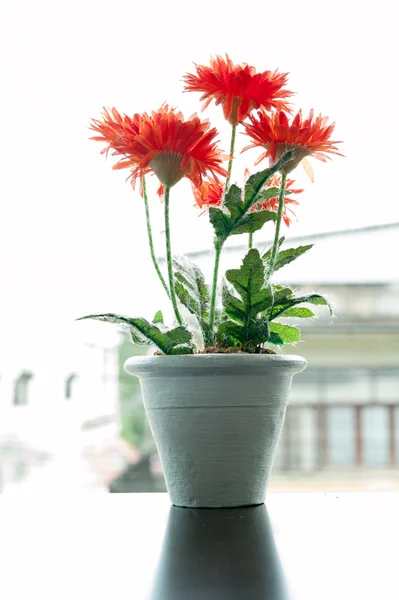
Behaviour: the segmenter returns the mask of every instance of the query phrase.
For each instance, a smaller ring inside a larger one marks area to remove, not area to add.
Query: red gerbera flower
[[[287,81],[288,74],[269,71],[257,73],[255,67],[245,64],[235,65],[226,53],[226,60],[219,56],[210,60],[211,66],[195,65],[197,73],[184,75],[186,91],[204,92],[200,100],[205,100],[203,108],[204,110],[214,98],[216,105],[222,104],[225,118],[233,125],[237,125],[247,117],[252,110],[262,107],[267,110],[276,109],[283,109],[290,112],[289,105],[284,101],[294,93],[282,89]]]
[[[101,135],[89,138],[96,141],[105,142],[109,145],[101,151],[101,154],[106,153],[113,149],[113,154],[125,154],[127,145],[139,132],[140,114],[134,114],[132,118],[125,115],[121,115],[114,107],[110,111],[104,108],[102,120],[91,119],[90,128]]]
[[[104,150],[114,149],[114,153],[122,156],[118,163],[114,165],[114,169],[127,168],[131,170],[132,182],[152,171],[165,186],[171,187],[186,175],[196,185],[200,185],[204,176],[209,172],[216,178],[217,174],[226,176],[227,172],[222,165],[222,154],[215,141],[217,133],[216,128],[210,129],[208,121],[202,121],[195,115],[185,122],[181,112],[164,104],[159,110],[134,116],[133,121],[125,116],[121,117],[117,111],[112,110],[112,116],[105,111],[103,121],[93,121],[92,128],[101,133],[101,137],[94,137],[98,141],[108,142],[108,148]]]
[[[224,185],[218,180],[210,179],[212,180],[205,181],[199,186],[193,185],[193,191],[195,199],[199,207],[208,206],[208,207],[212,206],[216,207],[221,205],[223,196],[224,189]]]
[[[305,157],[312,155],[325,163],[329,153],[342,156],[335,145],[340,142],[330,140],[335,124],[327,125],[328,117],[319,116],[314,119],[314,112],[312,108],[307,119],[303,120],[301,111],[299,111],[290,124],[286,113],[282,110],[270,115],[263,111],[258,111],[257,116],[250,114],[250,123],[244,123],[245,132],[253,141],[243,151],[253,147],[262,146],[267,150],[258,157],[256,164],[268,156],[271,164],[275,164],[287,151],[292,151],[293,156],[283,167],[281,171],[287,174],[293,170]]]
[[[278,208],[279,200],[278,196],[258,202],[252,207],[251,212],[266,210],[272,212],[277,212]],[[287,208],[287,205],[298,205],[299,203],[294,199],[289,196],[285,196],[283,212],[283,219],[287,227],[289,227],[292,219],[287,213],[289,212],[295,218],[295,213],[289,208]],[[295,181],[290,179],[286,179],[285,189],[287,193],[295,194],[299,194],[303,192],[303,189],[295,189],[291,186],[295,185]],[[281,182],[281,175],[274,175],[268,182],[266,187],[263,189],[269,189],[273,187],[280,188]]]

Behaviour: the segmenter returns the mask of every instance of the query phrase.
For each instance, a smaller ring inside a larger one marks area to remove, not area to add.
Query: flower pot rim
[[[305,368],[307,363],[306,359],[298,355],[256,354],[222,354],[211,353],[206,354],[167,355],[147,356],[134,356],[126,360],[124,364],[124,369],[129,373],[133,375],[143,374],[158,371],[166,371],[170,369],[188,370],[197,369],[227,369],[231,370],[232,368],[261,369],[265,372],[279,370],[297,373],[301,371]]]

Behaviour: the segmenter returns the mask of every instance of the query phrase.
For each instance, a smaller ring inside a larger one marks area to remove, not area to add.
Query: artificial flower
[[[274,164],[288,151],[292,151],[292,158],[282,167],[281,172],[288,174],[305,158],[311,155],[325,163],[330,154],[341,155],[336,146],[339,142],[330,140],[335,124],[327,125],[328,117],[315,116],[312,108],[307,119],[303,120],[301,111],[293,118],[291,124],[286,113],[282,110],[276,112],[271,115],[262,110],[258,111],[257,115],[250,115],[249,122],[244,124],[245,132],[252,140],[250,145],[242,151],[255,147],[262,147],[266,150],[259,156],[255,165],[268,156],[270,164]]]
[[[224,117],[235,126],[246,118],[253,109],[263,108],[267,110],[276,109],[283,109],[290,112],[289,106],[286,101],[293,93],[282,88],[286,85],[288,74],[276,71],[265,71],[257,74],[255,67],[243,63],[235,65],[226,53],[226,59],[219,56],[210,59],[210,66],[196,65],[196,74],[187,73],[184,77],[186,91],[202,92],[201,100],[205,100],[203,109],[207,107],[212,100],[216,100],[216,105],[223,104]]]
[[[135,136],[139,134],[140,114],[134,114],[132,118],[126,115],[122,115],[114,108],[109,110],[104,107],[102,120],[92,119],[89,128],[101,135],[94,136],[90,138],[95,141],[106,142],[107,146],[100,153],[107,153],[111,150],[113,155],[125,155],[128,150],[128,144],[132,142]]]
[[[92,128],[101,134],[92,139],[106,142],[108,146],[105,151],[112,149],[114,154],[123,156],[112,168],[117,169],[130,169],[133,185],[137,178],[142,178],[146,173],[154,172],[162,184],[170,188],[185,176],[196,185],[201,185],[204,176],[210,174],[215,178],[219,175],[226,176],[227,172],[222,165],[223,156],[215,140],[217,133],[215,128],[210,129],[209,123],[201,120],[195,115],[186,121],[181,113],[165,104],[157,111],[134,116],[133,121],[125,116],[121,117],[117,111],[105,112],[102,121],[93,121]]]
[[[224,185],[218,180],[214,179],[210,179],[204,182],[199,186],[192,185],[193,191],[196,202],[201,209],[204,206],[212,206],[216,207],[221,205],[223,196],[224,189]]]

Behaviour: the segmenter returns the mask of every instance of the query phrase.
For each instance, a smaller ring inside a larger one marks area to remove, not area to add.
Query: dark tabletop
[[[95,494],[69,497],[62,494],[44,498],[3,496],[0,501],[0,598],[6,600],[22,599],[59,600],[65,598],[77,600],[117,599],[130,600],[284,600],[399,600],[399,493],[390,492],[352,493],[270,493],[265,506],[236,509],[185,509],[172,507],[165,494]]]

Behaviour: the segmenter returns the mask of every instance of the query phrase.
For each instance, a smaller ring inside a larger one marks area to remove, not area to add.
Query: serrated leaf
[[[267,252],[263,254],[262,259],[265,261],[269,261],[272,251],[272,246]],[[285,236],[282,236],[279,240],[278,245],[278,247],[279,249],[285,240]]]
[[[257,249],[251,249],[244,258],[242,265],[240,269],[231,269],[226,272],[226,278],[234,287],[241,297],[246,307],[247,311],[251,312],[256,307],[257,314],[258,313],[268,308],[271,298],[271,292],[270,287],[265,287],[266,273],[264,264]]]
[[[231,321],[224,321],[219,325],[216,337],[217,341],[227,347],[234,346],[241,346],[245,345],[246,341],[245,332],[241,326]]]
[[[324,297],[318,294],[312,294],[306,297],[305,295],[306,300],[302,300],[303,302],[307,302],[312,304],[314,305],[318,305],[327,306],[329,309],[331,318],[333,315],[333,308],[330,302]]]
[[[199,267],[190,261],[185,257],[179,257],[174,259],[175,277],[175,287],[176,293],[180,301],[192,314],[195,314],[199,322],[205,343],[209,342],[210,336],[210,329],[208,324],[209,310],[209,301],[210,297],[209,290],[202,272]]]
[[[264,189],[260,191],[257,197],[257,202],[259,202],[267,200],[273,198],[278,197],[280,192],[279,188],[275,187],[271,187],[271,188]],[[286,190],[287,194],[288,190]]]
[[[134,328],[130,327],[128,330],[130,336],[130,340],[133,344],[143,346],[151,346],[152,344],[151,340],[139,334]]]
[[[192,352],[192,348],[187,345],[191,340],[192,336],[188,330],[181,326],[176,327],[172,329],[162,331],[156,324],[148,322],[145,318],[133,318],[112,313],[105,313],[103,314],[94,314],[83,317],[77,320],[82,320],[89,319],[119,324],[124,326],[128,326],[137,339],[145,338],[155,345],[165,354],[184,354]]]
[[[246,314],[246,308],[242,300],[233,295],[228,288],[226,282],[223,282],[222,293],[222,300],[225,314],[230,318],[237,322],[241,324],[245,323],[247,317]]]
[[[217,339],[226,345],[238,345],[245,346],[250,343],[256,346],[266,342],[269,336],[269,326],[267,316],[260,313],[270,308],[272,303],[272,293],[271,286],[265,286],[266,269],[257,249],[251,249],[244,259],[241,268],[227,271],[226,278],[233,286],[240,297],[235,296],[229,289],[227,285],[223,285],[222,297],[225,314],[232,320],[221,323],[218,330]]]
[[[243,203],[241,198],[242,194],[241,189],[237,185],[233,184],[230,187],[225,197],[224,201],[224,205],[229,211],[231,218],[235,219],[242,214]]]
[[[241,221],[240,225],[233,230],[232,235],[247,233],[253,233],[261,229],[266,222],[271,221],[276,221],[277,217],[277,213],[269,211],[264,210],[247,214]]]
[[[286,265],[292,262],[312,248],[314,244],[310,244],[308,245],[300,246],[296,248],[292,248],[280,251],[277,255],[273,271],[276,271]]]
[[[333,312],[332,307],[328,300],[322,296],[318,294],[311,294],[303,296],[287,298],[288,300],[276,302],[276,295],[274,304],[273,309],[270,316],[269,315],[270,320],[274,320],[284,313],[286,310],[291,308],[299,304],[308,303],[315,305],[323,305],[328,307],[330,311],[330,316],[333,316]]]
[[[224,321],[219,326],[217,334],[217,341],[225,346],[237,346],[245,348],[249,345],[256,347],[268,340],[270,335],[269,328],[269,323],[266,317],[261,317],[252,321],[251,322],[249,327],[244,327],[232,321]]]
[[[215,236],[218,241],[225,241],[230,234],[231,230],[231,217],[225,213],[220,209],[212,207],[208,210],[209,214],[209,219],[214,228]]]
[[[198,317],[201,311],[200,306],[198,300],[194,295],[194,291],[187,288],[189,287],[181,281],[182,277],[175,276],[175,291],[178,298],[183,305],[188,309],[190,313],[194,314]]]
[[[293,307],[287,309],[280,314],[280,316],[284,318],[288,317],[297,318],[311,318],[315,317],[315,315],[309,308],[303,307]]]
[[[287,303],[290,299],[294,297],[294,292],[291,288],[287,286],[274,285],[272,286],[273,292],[273,305],[279,305]]]
[[[260,193],[262,189],[267,183],[272,176],[280,170],[282,166],[292,158],[292,152],[288,151],[277,163],[271,167],[253,175],[248,179],[245,186],[244,201],[246,208],[248,209],[256,202],[258,194]],[[270,188],[271,192],[269,193],[274,193],[273,188]],[[267,189],[263,191],[267,194]],[[273,195],[268,197],[274,197]]]
[[[269,343],[276,345],[293,344],[300,341],[300,330],[296,327],[279,323],[274,322],[270,324],[270,334]]]
[[[251,342],[255,345],[259,345],[269,340],[270,334],[270,325],[268,320],[265,316],[261,316],[255,320],[250,323],[249,332],[249,339],[247,343]]]
[[[162,311],[157,311],[153,319],[153,323],[155,324],[162,323],[163,325],[164,321],[164,320]]]
[[[262,188],[273,175],[280,170],[283,165],[293,156],[290,150],[273,166],[265,170],[252,175],[248,180],[245,186],[244,195],[238,186],[232,185],[226,195],[224,202],[224,206],[228,209],[230,214],[228,216],[223,210],[211,207],[209,210],[209,219],[214,228],[215,234],[215,242],[219,245],[223,245],[227,238],[234,233],[241,225],[251,207],[256,203],[258,195]]]

